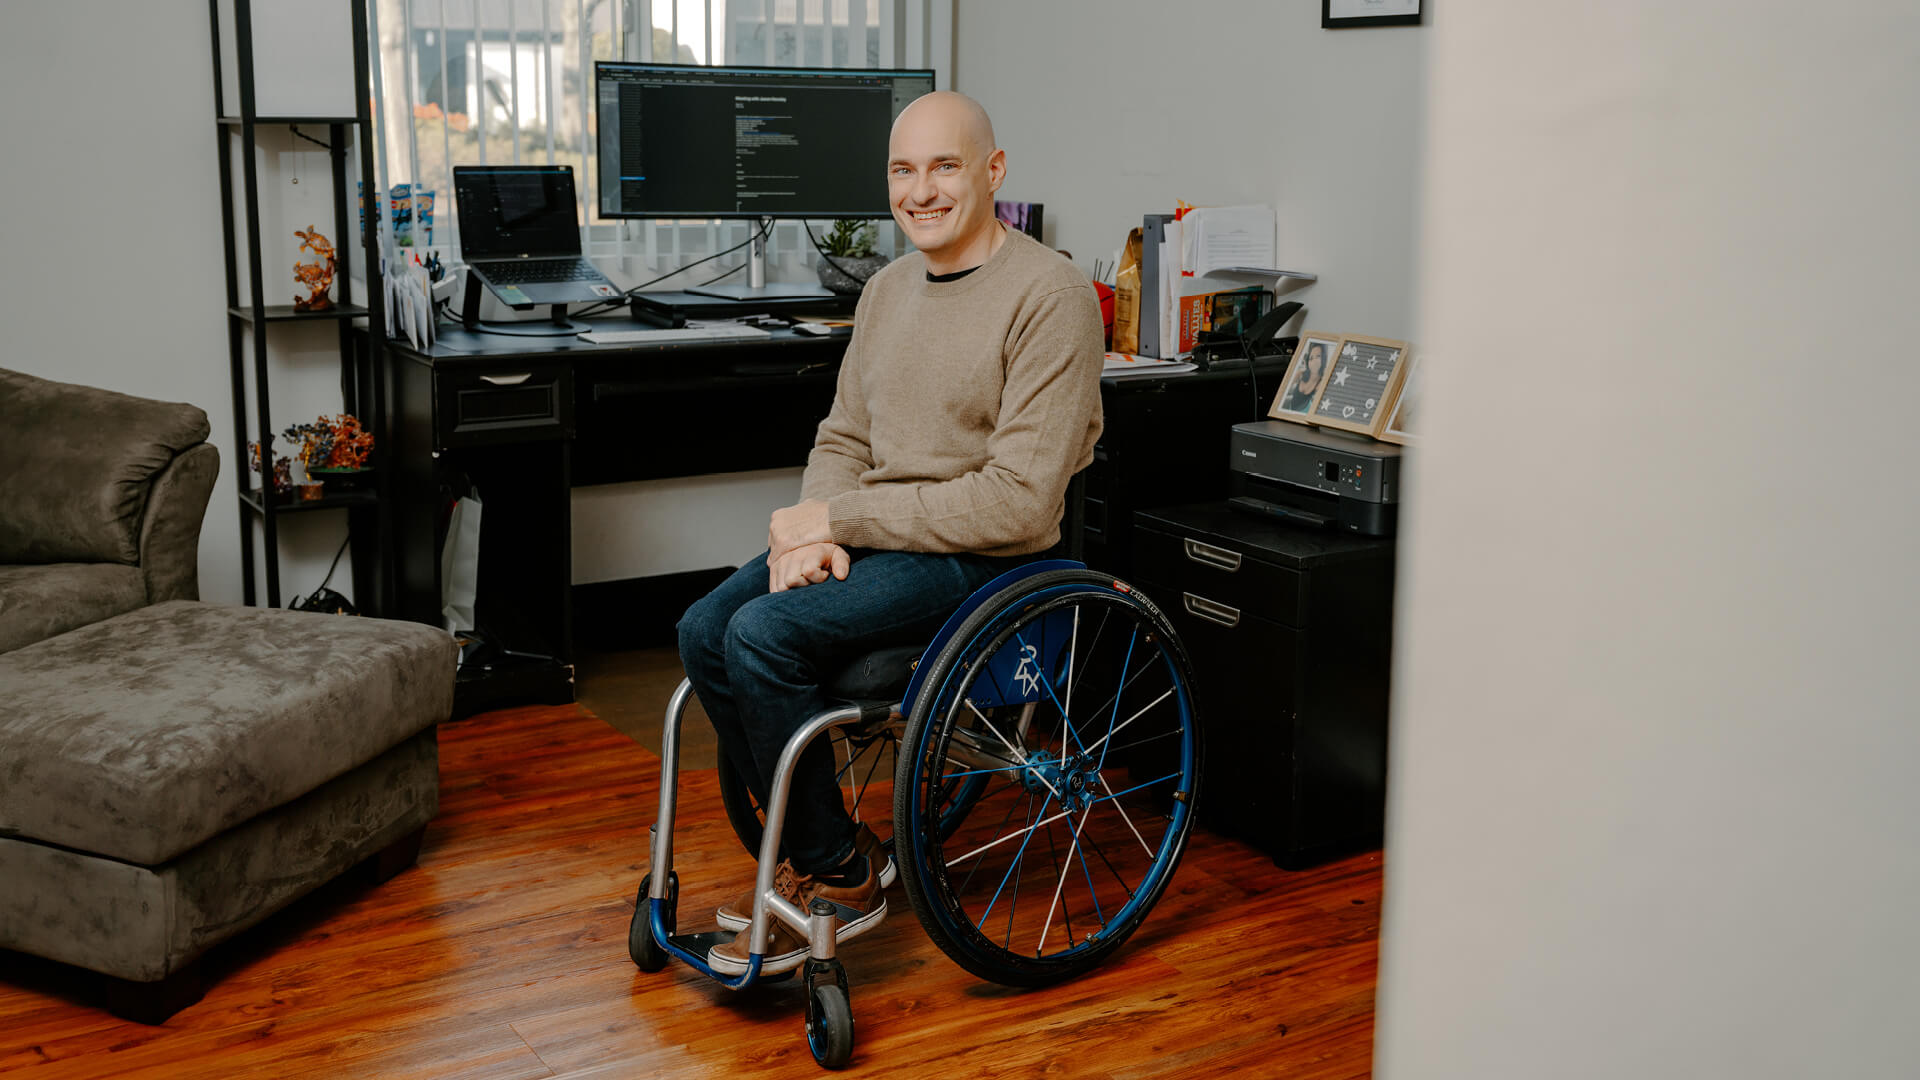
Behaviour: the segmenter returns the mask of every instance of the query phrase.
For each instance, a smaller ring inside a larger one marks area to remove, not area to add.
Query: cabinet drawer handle
[[[481,380],[496,386],[515,386],[526,382],[531,376],[531,371],[513,375],[480,375]]]
[[[1240,620],[1240,610],[1188,593],[1183,593],[1184,606],[1191,614],[1230,628],[1236,626]]]
[[[1185,553],[1191,561],[1220,568],[1230,572],[1237,571],[1243,559],[1240,553],[1202,543],[1189,538],[1184,540]]]

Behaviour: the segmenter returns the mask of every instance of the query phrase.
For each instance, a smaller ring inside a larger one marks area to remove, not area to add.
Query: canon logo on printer
[[[1242,449],[1240,452],[1243,456],[1251,458],[1257,458],[1257,454],[1251,450]]]

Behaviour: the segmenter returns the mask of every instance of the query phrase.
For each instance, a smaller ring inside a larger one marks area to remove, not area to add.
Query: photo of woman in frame
[[[1268,415],[1277,418],[1307,420],[1313,403],[1321,390],[1340,339],[1336,337],[1304,334]]]

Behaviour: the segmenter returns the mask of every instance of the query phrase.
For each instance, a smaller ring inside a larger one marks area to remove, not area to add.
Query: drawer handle
[[[1243,559],[1240,553],[1202,543],[1189,538],[1184,540],[1185,553],[1191,561],[1220,568],[1230,572],[1237,571]]]
[[[1194,615],[1230,628],[1237,626],[1240,619],[1240,610],[1188,593],[1183,593],[1183,599],[1186,610]]]
[[[531,376],[531,371],[513,375],[480,375],[481,380],[496,386],[517,386],[527,381]]]

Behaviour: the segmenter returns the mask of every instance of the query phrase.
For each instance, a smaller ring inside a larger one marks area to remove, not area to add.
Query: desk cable
[[[766,219],[751,237],[739,244],[673,270],[630,288],[617,299],[598,302],[574,313],[574,318],[581,318],[609,310],[617,309],[636,293],[660,282],[703,264],[736,252],[769,235],[773,224],[772,219]],[[731,274],[740,268],[737,267],[727,273]]]

